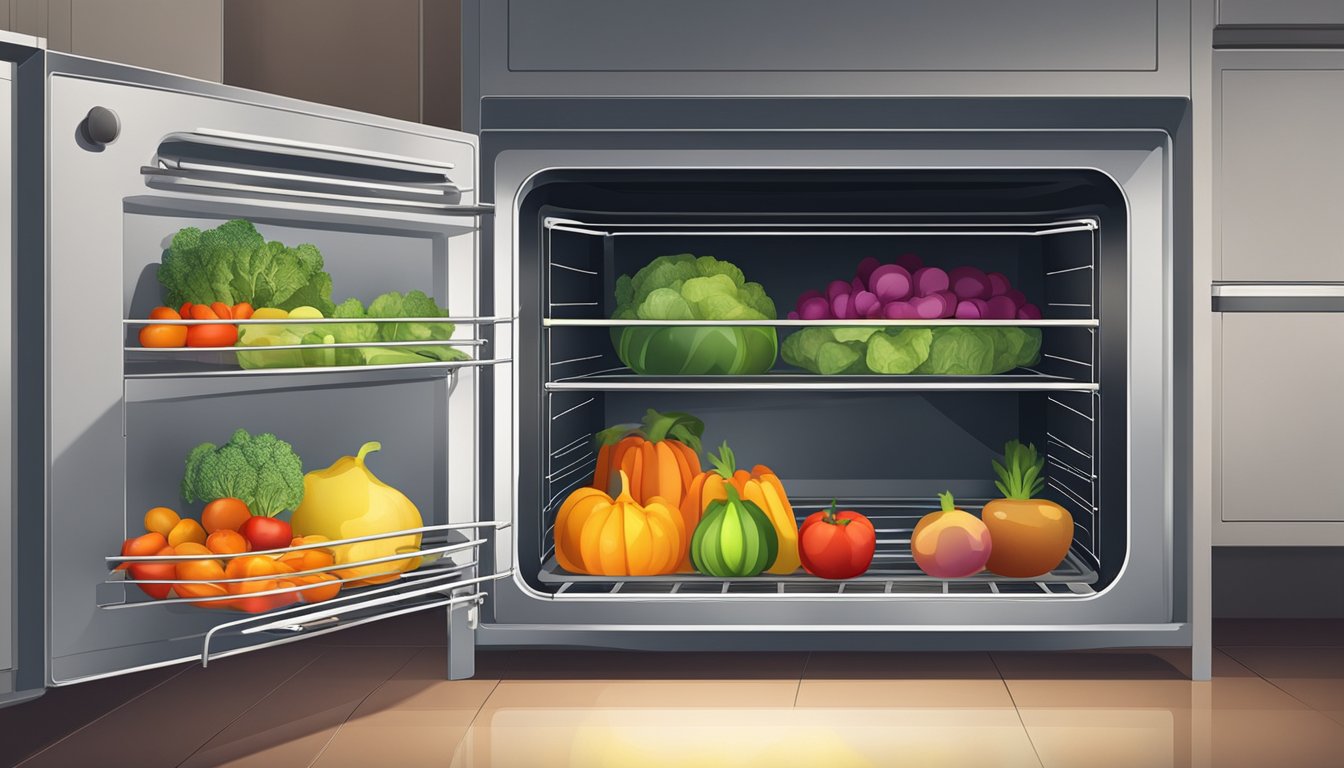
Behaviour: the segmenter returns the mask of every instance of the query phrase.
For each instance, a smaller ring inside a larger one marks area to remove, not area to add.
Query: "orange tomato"
[[[245,596],[261,592],[267,592],[282,588],[280,581],[275,579],[267,579],[258,581],[230,583],[227,588],[229,594],[244,596],[231,602],[236,609],[251,613],[259,613],[295,603],[299,600],[297,592],[291,592],[251,597]]]
[[[228,305],[218,301],[211,304],[210,308],[219,319],[233,319],[232,308]]]
[[[167,538],[168,544],[174,546],[188,542],[203,544],[206,540],[206,533],[198,521],[190,518],[180,520],[171,530]]]
[[[185,555],[203,555],[213,559],[214,553],[201,543],[195,542],[184,542],[175,546],[176,554]]]
[[[177,348],[186,345],[189,333],[189,329],[185,326],[152,324],[142,327],[138,335],[138,339],[141,346],[147,348]]]
[[[334,566],[334,558],[329,551],[320,549],[313,549],[287,553],[280,558],[280,562],[289,565],[296,571],[302,572],[327,568]]]
[[[153,555],[169,545],[167,539],[163,534],[156,532],[150,532],[143,535],[125,540],[120,551],[121,556],[142,556]],[[128,567],[128,562],[123,562],[114,570],[122,570]]]
[[[179,315],[182,319],[190,319],[192,316],[191,312],[194,305],[190,302],[187,302],[182,305],[178,311]]]
[[[212,533],[222,530],[236,531],[251,517],[251,513],[246,504],[237,498],[228,497],[215,500],[206,505],[201,516],[201,520],[207,533]]]
[[[306,576],[298,577],[288,581],[295,582],[295,586],[312,585],[319,585],[309,589],[304,589],[297,593],[302,596],[303,601],[309,603],[319,602],[333,598],[341,591],[341,582],[334,575],[323,573]],[[288,580],[280,580],[284,584]]]
[[[277,566],[277,561],[267,556],[261,555],[255,555],[233,558],[226,567],[226,577],[231,579],[248,578],[263,576],[273,576],[280,572]]]
[[[203,559],[200,560],[177,561],[175,573],[177,579],[200,581],[213,581],[225,579],[225,571],[219,560],[211,559]],[[179,550],[176,554],[188,554]],[[177,590],[180,596],[182,590]]]
[[[219,584],[202,581],[193,583],[174,585],[174,591],[179,597],[188,599],[222,597],[229,594],[225,588]],[[192,603],[198,607],[209,608],[231,608],[234,601],[228,600],[213,600],[211,601]]]
[[[235,531],[223,529],[209,534],[206,540],[206,547],[216,554],[236,554],[248,551],[250,546],[245,538]]]
[[[242,302],[234,305],[232,309],[232,319],[241,320],[250,319],[254,313],[254,309],[250,303]]]
[[[182,315],[172,308],[164,306],[157,306],[149,313],[149,319],[174,320],[182,319]]]
[[[191,306],[191,319],[200,320],[214,320],[221,319],[213,310],[211,307],[203,304],[195,304]]]
[[[146,532],[156,532],[161,534],[166,538],[180,520],[179,515],[171,509],[164,507],[156,507],[149,510],[145,515],[143,521]]]

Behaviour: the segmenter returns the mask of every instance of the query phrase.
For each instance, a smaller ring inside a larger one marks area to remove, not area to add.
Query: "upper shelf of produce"
[[[158,264],[149,264],[158,284],[151,289],[137,284],[127,314],[144,313],[142,295],[152,290],[157,305],[144,316],[125,319],[124,370],[126,378],[146,378],[288,374],[323,374],[329,377],[369,379],[448,375],[459,368],[504,362],[490,357],[488,341],[481,328],[510,318],[471,315],[453,316],[433,296],[443,292],[440,276],[452,271],[446,267],[400,267],[400,271],[430,290],[385,291],[365,303],[355,296],[336,304],[332,298],[334,281],[321,251],[313,243],[291,246],[265,239],[251,222],[239,218],[206,230],[189,226],[176,232]],[[442,245],[425,248],[430,258],[448,260]],[[355,261],[350,254],[337,254],[342,263]],[[138,283],[143,281],[146,270],[133,273]],[[435,289],[425,281],[432,270]],[[390,266],[386,270],[395,276],[399,268]]]
[[[544,218],[546,314],[540,318],[550,373],[548,391],[648,389],[761,390],[1097,390],[1096,339],[1100,323],[1095,304],[1098,219],[1083,217],[1044,221],[972,221],[838,220],[824,216],[734,221],[581,221],[572,216]],[[780,312],[775,301],[782,296],[796,297],[791,311]],[[716,252],[718,257],[676,251]]]

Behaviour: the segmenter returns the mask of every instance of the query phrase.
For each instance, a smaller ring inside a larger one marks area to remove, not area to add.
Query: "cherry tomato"
[[[139,556],[152,555],[169,545],[167,538],[163,534],[156,532],[150,532],[143,535],[125,540],[122,546],[120,554],[124,557],[129,556]],[[124,560],[115,570],[122,570],[129,566]]]
[[[172,580],[176,578],[176,567],[173,561],[166,562],[136,562],[129,565],[129,572],[132,578],[138,580]],[[172,591],[173,584],[136,584],[140,589],[152,598],[160,600],[167,598]],[[155,555],[172,555],[176,552],[173,547],[169,546],[156,551]]]
[[[193,303],[189,302],[185,302],[178,311],[179,315],[182,319],[190,319],[192,316],[192,311]]]
[[[288,546],[293,538],[290,523],[278,519],[262,516],[253,516],[240,527],[239,532],[251,543],[254,550],[282,549]]]
[[[175,310],[169,307],[159,306],[153,309],[149,315],[149,319],[173,320],[182,319],[182,316]]]
[[[224,529],[210,534],[207,538],[205,544],[212,552],[219,554],[238,554],[248,551],[250,547],[246,539],[236,531]]]
[[[251,513],[246,504],[239,499],[230,497],[213,500],[204,509],[201,516],[202,525],[209,534],[222,530],[236,531],[251,517]]]
[[[250,319],[254,313],[254,309],[250,303],[242,302],[235,305],[232,310],[232,319],[243,320]]]
[[[190,518],[180,520],[171,530],[168,536],[168,544],[175,547],[181,544],[189,542],[204,544],[207,538],[206,533],[198,521]]]
[[[849,579],[864,573],[871,563],[875,549],[875,528],[867,517],[851,510],[837,511],[834,502],[830,509],[811,514],[800,527],[798,543],[800,560],[808,573],[826,579]]]
[[[215,320],[220,319],[216,313],[208,306],[201,304],[196,304],[191,306],[191,319],[200,320]]]
[[[233,347],[237,340],[237,327],[232,325],[194,325],[189,328],[186,335],[186,346],[195,348],[214,347]],[[200,309],[199,304],[195,309]]]
[[[187,326],[153,324],[142,327],[138,335],[140,346],[148,348],[171,348],[182,347],[186,344],[189,334]]]
[[[218,301],[212,303],[210,307],[211,309],[219,319],[233,319],[232,308],[228,305]]]
[[[147,532],[158,532],[166,538],[180,520],[180,516],[173,510],[165,507],[154,507],[145,514],[143,522]]]

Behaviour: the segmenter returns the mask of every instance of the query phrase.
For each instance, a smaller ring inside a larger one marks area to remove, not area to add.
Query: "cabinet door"
[[[891,2],[887,0],[737,0],[729,3],[707,0],[655,3],[618,0],[509,0],[509,66],[511,70],[568,71],[1091,71],[1151,70],[1157,67],[1157,0],[1110,2],[1103,0],[942,0],[938,2]]]
[[[1273,26],[1290,25],[1335,25],[1344,24],[1344,4],[1336,0],[1219,0],[1217,23],[1221,25]]]
[[[1222,517],[1223,522],[1344,522],[1344,409],[1339,407],[1340,392],[1344,392],[1344,360],[1338,339],[1344,338],[1344,313],[1248,313],[1222,314],[1220,436]],[[1282,543],[1265,539],[1264,544]]]
[[[1220,279],[1228,281],[1344,281],[1344,240],[1339,233],[1339,222],[1344,214],[1344,147],[1340,129],[1344,122],[1344,56],[1339,52],[1288,53],[1278,52],[1238,52],[1219,55],[1221,113],[1216,142],[1216,219],[1215,246],[1220,257]]]

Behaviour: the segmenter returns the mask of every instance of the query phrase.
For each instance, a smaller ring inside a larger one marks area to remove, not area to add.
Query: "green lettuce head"
[[[614,319],[665,320],[763,320],[776,318],[775,306],[758,283],[747,282],[740,268],[710,256],[679,255],[659,257],[632,276],[623,275],[617,280]],[[650,375],[759,375],[773,367],[778,353],[778,339],[774,327],[692,326],[614,327],[612,337],[619,359],[636,373]]]

